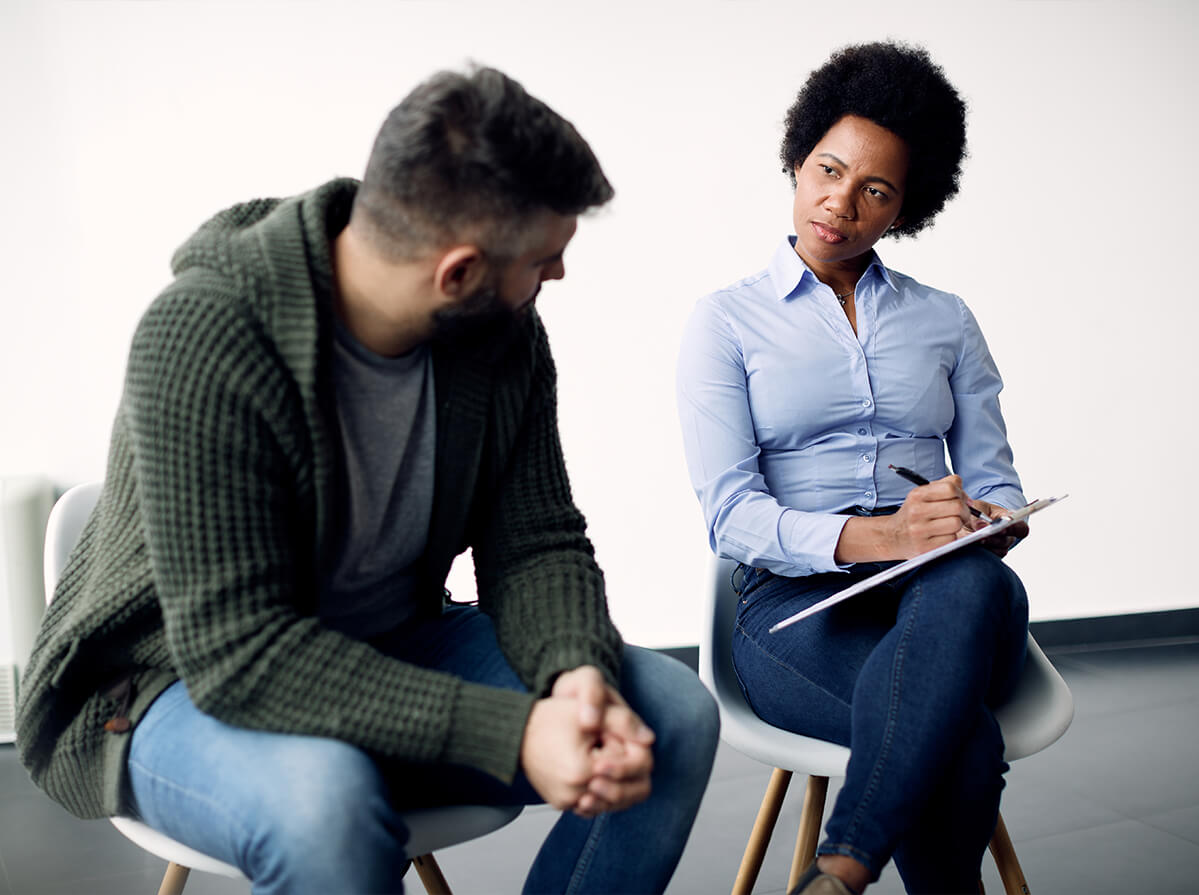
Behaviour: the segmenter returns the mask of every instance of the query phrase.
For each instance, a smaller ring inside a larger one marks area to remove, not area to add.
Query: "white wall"
[[[697,296],[761,268],[790,224],[789,185],[775,159],[782,115],[805,75],[841,43],[892,36],[924,43],[970,101],[972,151],[961,194],[929,233],[881,249],[890,265],[963,295],[975,310],[1008,383],[1003,404],[1028,496],[1071,493],[1068,503],[1038,518],[1034,536],[1011,557],[1033,596],[1033,618],[1044,619],[1197,606],[1199,594],[1187,564],[1195,419],[1194,332],[1199,328],[1190,226],[1199,138],[1196,123],[1199,4],[1158,2],[812,3],[799,0],[667,3],[267,2],[4,2],[0,2],[0,170],[3,327],[0,345],[0,475],[42,471],[65,483],[101,475],[129,337],[142,310],[167,279],[169,254],[211,211],[250,197],[298,192],[335,175],[357,175],[383,115],[418,79],[471,58],[504,69],[573,121],[595,148],[619,194],[609,208],[583,223],[567,255],[568,278],[545,288],[540,302],[560,367],[562,431],[575,490],[608,577],[613,614],[629,640],[655,646],[695,643],[708,555],[703,527],[686,478],[673,400],[673,364],[682,324]]]

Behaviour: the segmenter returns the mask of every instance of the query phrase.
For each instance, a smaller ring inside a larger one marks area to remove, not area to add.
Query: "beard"
[[[433,314],[434,329],[433,338],[436,342],[448,343],[472,349],[491,349],[497,354],[502,352],[521,330],[531,307],[531,302],[515,310],[502,301],[495,286],[487,285],[480,288],[452,307],[440,309]]]

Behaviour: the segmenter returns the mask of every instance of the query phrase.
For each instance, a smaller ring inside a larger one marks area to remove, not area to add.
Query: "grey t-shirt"
[[[327,625],[363,640],[394,628],[412,614],[415,565],[426,547],[432,507],[436,424],[433,367],[427,345],[395,358],[380,357],[359,343],[338,320],[333,355],[333,376],[345,467],[338,514],[344,525],[331,572],[322,589],[319,615]]]

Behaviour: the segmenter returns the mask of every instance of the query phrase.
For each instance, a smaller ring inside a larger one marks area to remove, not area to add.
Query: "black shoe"
[[[844,882],[832,875],[821,872],[814,861],[788,895],[857,895]]]

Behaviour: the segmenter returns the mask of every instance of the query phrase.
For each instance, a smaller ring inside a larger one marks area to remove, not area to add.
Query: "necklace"
[[[843,293],[835,293],[836,298],[842,307],[844,307],[848,297],[854,293],[855,289],[853,288]]]

